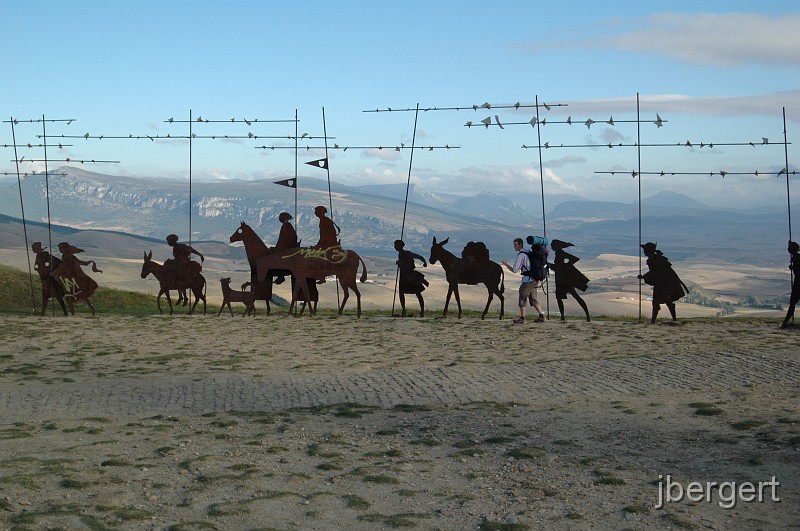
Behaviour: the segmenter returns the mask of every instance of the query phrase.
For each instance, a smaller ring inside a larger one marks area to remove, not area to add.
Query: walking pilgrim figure
[[[793,279],[789,307],[785,318],[780,328],[787,328],[790,322],[794,317],[795,306],[800,299],[800,283],[797,276],[800,275],[800,246],[797,242],[789,241],[788,246],[788,251],[790,255],[790,263],[789,267],[793,274]]]
[[[52,271],[51,276],[59,282],[64,288],[64,294],[70,313],[74,315],[74,301],[79,300],[84,301],[90,309],[92,314],[96,313],[95,308],[89,298],[98,288],[98,284],[82,270],[82,266],[92,265],[92,271],[96,273],[103,273],[97,267],[94,261],[86,261],[79,259],[76,255],[85,251],[83,249],[73,246],[66,242],[60,242],[58,248],[62,254],[60,265]]]
[[[394,247],[398,254],[398,258],[396,262],[399,269],[399,298],[402,310],[401,317],[406,317],[405,294],[412,294],[416,295],[420,305],[420,317],[424,317],[424,300],[421,294],[429,284],[422,273],[416,270],[415,260],[420,260],[425,268],[428,265],[424,257],[420,255],[404,249],[405,245],[403,241],[398,239],[394,243]]]
[[[577,290],[585,291],[588,287],[589,279],[573,265],[581,259],[563,250],[567,247],[573,246],[574,244],[555,239],[550,244],[555,253],[554,259],[551,266],[555,274],[555,281],[556,299],[561,317],[561,321],[565,321],[564,306],[564,299],[571,294],[581,307],[585,313],[587,322],[591,321],[590,315],[586,303],[577,292]]]
[[[34,264],[34,268],[39,275],[41,284],[42,302],[41,315],[44,316],[48,301],[52,298],[56,299],[60,305],[65,316],[68,315],[64,300],[64,287],[49,274],[61,265],[61,259],[54,256],[43,247],[41,243],[37,241],[32,244],[32,249],[36,255]]]
[[[677,322],[675,302],[686,295],[689,291],[687,287],[678,276],[667,257],[657,248],[657,243],[649,242],[641,245],[647,260],[649,271],[643,275],[637,275],[637,277],[653,287],[651,324],[655,324],[661,304],[665,304],[670,312],[673,322]]]

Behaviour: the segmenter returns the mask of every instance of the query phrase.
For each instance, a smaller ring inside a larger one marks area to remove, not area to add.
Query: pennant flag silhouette
[[[328,159],[326,158],[322,158],[324,159],[320,159],[312,161],[307,162],[304,164],[315,166],[323,169],[327,169],[328,167]]]
[[[291,179],[287,179],[275,182],[273,183],[275,184],[284,186],[292,188],[297,188],[296,179],[292,178]]]

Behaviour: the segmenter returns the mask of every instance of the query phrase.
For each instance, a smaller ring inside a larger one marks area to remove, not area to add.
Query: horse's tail
[[[367,269],[362,257],[359,255],[357,255],[360,262],[363,268],[363,271],[360,280],[361,283],[364,283],[367,279]]]
[[[504,271],[502,267],[500,267],[501,277],[500,289],[500,293],[504,293]]]

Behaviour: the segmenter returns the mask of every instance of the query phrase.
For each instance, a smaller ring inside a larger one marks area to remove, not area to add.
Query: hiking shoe
[[[515,324],[524,324],[526,323],[526,319],[523,317],[513,320],[514,325]]]
[[[545,322],[545,318],[540,316],[533,321],[536,322]]]

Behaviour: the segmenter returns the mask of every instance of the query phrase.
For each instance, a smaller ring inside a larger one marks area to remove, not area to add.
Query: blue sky
[[[564,104],[539,113],[551,123],[538,129],[548,146],[636,142],[636,113],[636,94],[640,94],[641,143],[753,143],[783,141],[782,107],[786,107],[790,169],[800,166],[800,10],[794,2],[606,2],[437,2],[412,0],[400,3],[369,2],[187,1],[42,1],[5,3],[3,10],[4,71],[0,109],[3,119],[75,119],[74,124],[47,123],[47,135],[186,136],[188,124],[166,123],[167,118],[225,120],[300,120],[298,132],[321,137],[323,107],[330,146],[388,146],[384,149],[330,150],[331,178],[348,185],[406,182],[410,150],[394,151],[396,145],[411,146],[414,112],[366,113],[369,109],[455,107],[541,102]],[[417,124],[416,146],[456,146],[460,148],[414,151],[411,181],[430,191],[470,194],[486,190],[511,196],[540,191],[538,150],[521,147],[537,145],[537,130],[528,124],[536,110],[523,108],[420,112]],[[663,189],[684,192],[710,204],[785,204],[785,182],[774,176],[784,164],[783,145],[641,148],[643,172],[774,172],[766,176],[644,176],[641,187],[645,197]],[[294,136],[293,122],[237,124],[193,123],[194,134],[218,138],[195,140],[192,147],[193,179],[278,179],[295,175],[294,150],[255,148],[294,143],[264,136]],[[571,193],[596,199],[634,201],[638,184],[629,174],[638,164],[636,148],[546,148],[542,158],[545,194]],[[71,139],[72,146],[48,149],[48,159],[118,160],[122,163],[85,165],[86,170],[148,178],[188,179],[189,152],[186,140],[127,140]],[[40,142],[41,124],[20,123],[14,129],[19,144]],[[300,176],[325,177],[325,172],[302,164],[325,154],[313,149],[300,153]],[[0,172],[16,172],[13,149],[3,148]],[[0,126],[0,145],[12,143],[10,123]],[[42,159],[41,149],[20,148],[19,157]],[[21,171],[42,170],[41,163],[21,163]],[[226,140],[222,136],[245,136],[250,133],[263,138]],[[479,125],[487,117],[505,127]],[[657,114],[665,120],[663,128],[654,124]],[[588,129],[583,123],[589,118],[598,122]],[[324,145],[317,139],[300,146]],[[572,117],[573,125],[554,123]]]

